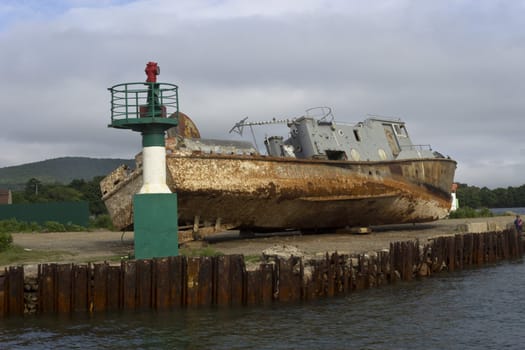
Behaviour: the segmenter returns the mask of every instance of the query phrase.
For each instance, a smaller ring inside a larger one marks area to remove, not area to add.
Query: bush
[[[11,219],[7,220],[0,220],[0,233],[4,232],[5,233],[32,232],[63,232],[67,231],[78,232],[85,231],[88,229],[79,225],[69,223],[65,225],[55,221],[48,221],[42,226],[35,222],[20,222],[15,219]]]
[[[484,208],[478,209],[478,213],[480,217],[491,217],[495,215],[487,208],[485,206]]]
[[[106,214],[105,214],[97,216],[95,219],[90,219],[90,227],[97,228],[102,228],[112,230],[114,229],[110,216]]]
[[[67,231],[65,226],[62,224],[58,222],[54,221],[48,221],[44,223],[44,227],[43,228],[45,232],[65,232]]]
[[[185,256],[188,257],[192,257],[205,256],[210,257],[223,255],[223,253],[217,251],[211,247],[195,248],[196,249],[188,248],[184,248],[184,247],[179,250],[179,255]]]
[[[69,223],[65,225],[65,229],[66,231],[75,232],[82,232],[88,230],[84,227],[76,224]]]
[[[9,219],[0,221],[0,232],[4,233],[9,232],[19,232],[20,230],[20,224],[16,219],[12,218],[13,219]]]
[[[0,252],[4,251],[11,247],[13,240],[12,236],[10,233],[2,232],[0,234]]]
[[[28,224],[28,231],[31,232],[39,232],[43,229],[42,228],[39,224],[35,222],[30,222],[32,223]]]
[[[0,220],[0,232],[7,232],[11,233],[22,232],[28,232],[41,231],[41,226],[34,222],[26,223],[28,222],[20,222],[13,218],[6,220]]]
[[[487,208],[482,208],[477,210],[469,207],[461,207],[454,211],[453,211],[449,214],[449,218],[469,218],[488,217],[492,217],[493,215],[491,211]]]

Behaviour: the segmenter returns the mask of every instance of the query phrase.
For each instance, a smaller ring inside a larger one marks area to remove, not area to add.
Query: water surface
[[[3,320],[0,330],[0,349],[306,349],[525,349],[525,304],[523,296],[525,287],[525,264],[519,262],[486,268],[446,274],[423,280],[360,292],[344,298],[329,299],[303,304],[227,309],[195,309],[170,312],[113,313],[93,316],[53,317],[31,317]]]

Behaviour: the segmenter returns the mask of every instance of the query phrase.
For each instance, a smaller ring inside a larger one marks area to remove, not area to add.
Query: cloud
[[[525,31],[521,23],[525,10],[524,1],[376,1],[372,2],[319,0],[293,1],[140,1],[70,2],[63,0],[44,8],[38,1],[26,2],[10,1],[0,5],[0,21],[11,16],[0,28],[1,75],[0,100],[3,125],[0,144],[11,145],[0,157],[0,167],[64,155],[80,155],[132,157],[140,141],[139,136],[127,131],[109,129],[109,94],[105,88],[121,82],[144,81],[144,64],[151,60],[158,61],[161,68],[160,80],[179,84],[181,109],[193,118],[204,136],[217,138],[236,137],[227,133],[235,122],[246,116],[253,120],[299,116],[310,106],[331,105],[337,120],[352,122],[362,120],[368,113],[404,118],[414,142],[427,144],[458,161],[457,181],[480,186],[521,186],[524,165],[522,124],[525,102],[521,97],[525,80],[522,64],[525,54]]]

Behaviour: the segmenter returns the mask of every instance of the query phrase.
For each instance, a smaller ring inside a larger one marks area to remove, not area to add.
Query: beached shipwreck
[[[413,144],[403,121],[377,117],[371,117],[355,124],[337,123],[328,109],[326,113],[318,117],[308,114],[291,120],[249,123],[245,120],[237,123],[233,130],[241,131],[245,126],[281,122],[288,127],[289,136],[266,137],[265,142],[267,154],[260,154],[251,142],[202,139],[190,118],[179,112],[171,116],[179,119],[179,126],[168,131],[166,142],[167,184],[178,196],[178,214],[179,226],[196,227],[205,223],[213,227],[238,228],[242,230],[265,231],[289,229],[318,230],[388,224],[426,222],[445,217],[452,206],[450,193],[457,162],[431,149],[429,145]],[[140,190],[142,183],[141,154],[136,156],[136,169],[118,168],[101,181],[103,197],[115,227],[123,230],[132,228],[133,222],[132,196]]]

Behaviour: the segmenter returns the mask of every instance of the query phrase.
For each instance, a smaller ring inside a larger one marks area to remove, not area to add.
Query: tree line
[[[56,183],[52,184],[44,183],[34,177],[27,181],[22,191],[17,191],[13,192],[13,203],[36,203],[60,201],[87,201],[89,205],[90,214],[96,216],[107,214],[107,210],[101,198],[102,196],[99,183],[105,176],[97,176],[89,181],[82,179],[74,179],[67,185]]]
[[[518,187],[497,188],[492,190],[486,187],[481,188],[474,186],[470,186],[466,184],[459,184],[456,193],[460,207],[468,207],[477,209],[484,208],[502,208],[525,207],[525,184]]]
[[[53,184],[43,183],[37,179],[33,178],[26,183],[23,191],[17,191],[13,193],[13,203],[28,203],[58,201],[79,201],[84,200],[88,202],[91,215],[98,216],[98,215],[107,214],[107,210],[101,199],[102,196],[99,183],[105,176],[96,176],[92,180],[88,181],[81,179],[74,179],[67,185],[57,183]],[[467,207],[476,209],[485,208],[500,208],[525,207],[525,185],[517,187],[497,188],[492,190],[486,187],[481,188],[459,183],[456,192],[460,207]]]

